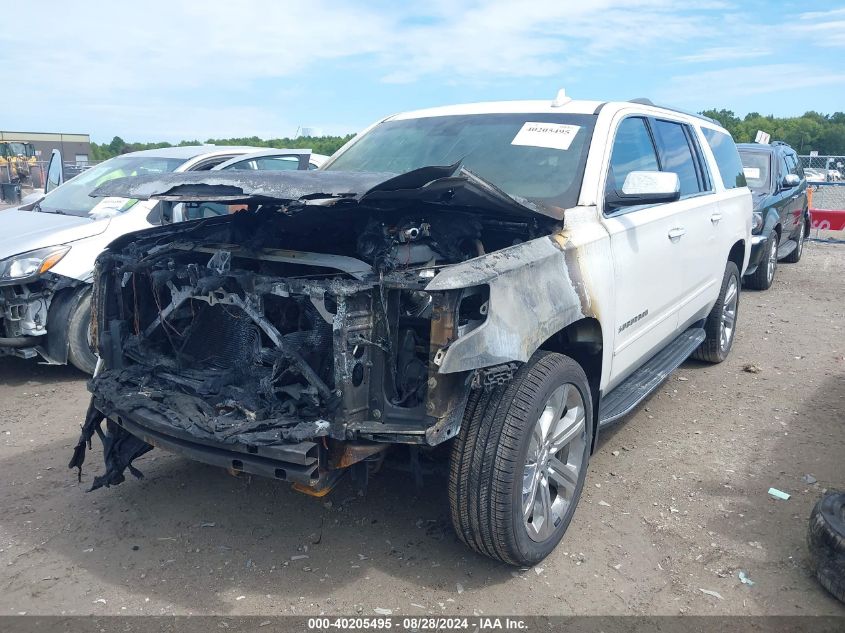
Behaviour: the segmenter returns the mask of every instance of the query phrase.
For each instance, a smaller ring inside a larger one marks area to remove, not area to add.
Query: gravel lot
[[[809,243],[800,265],[781,265],[771,291],[742,294],[738,337],[731,357],[719,367],[688,361],[641,408],[604,436],[591,464],[583,499],[565,540],[540,567],[520,571],[472,554],[455,539],[449,524],[445,480],[431,477],[418,492],[407,474],[390,472],[374,478],[365,497],[356,497],[346,482],[323,500],[306,497],[275,481],[241,478],[155,450],[136,462],[147,478],[87,494],[92,475],[102,470],[100,442],[89,456],[81,485],[66,467],[88,400],[83,375],[68,367],[50,367],[16,359],[0,359],[0,562],[0,614],[263,614],[373,613],[378,606],[398,613],[493,614],[845,614],[845,608],[817,585],[809,571],[804,537],[809,511],[824,489],[845,486],[845,245]],[[793,495],[787,502],[774,499],[766,493],[771,485]],[[742,569],[756,584],[744,586],[736,575]]]

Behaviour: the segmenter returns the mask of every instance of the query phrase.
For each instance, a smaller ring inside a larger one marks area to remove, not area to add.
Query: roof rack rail
[[[719,121],[701,114],[692,112],[675,107],[657,104],[652,101],[651,99],[643,97],[631,99],[627,102],[642,105],[652,106],[695,117],[718,125],[722,125]]]

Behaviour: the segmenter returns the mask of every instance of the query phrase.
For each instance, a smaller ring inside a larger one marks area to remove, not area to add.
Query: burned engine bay
[[[444,267],[474,259],[549,234],[555,220],[534,214],[502,214],[413,196],[373,200],[361,195],[287,201],[231,195],[214,198],[247,203],[250,209],[228,215],[152,229],[118,241],[97,260],[93,324],[102,366],[91,382],[92,406],[71,466],[81,466],[86,446],[95,432],[105,441],[107,473],[92,486],[119,484],[132,460],[156,444],[237,471],[275,476],[316,490],[330,485],[334,471],[380,454],[391,443],[434,446],[455,435],[473,385],[507,378],[515,364],[474,371],[439,372],[444,352],[450,343],[484,324],[489,311],[489,287],[485,284],[434,292],[425,289]],[[190,195],[173,193],[170,200],[202,204],[194,186]],[[107,417],[108,435],[99,428]]]

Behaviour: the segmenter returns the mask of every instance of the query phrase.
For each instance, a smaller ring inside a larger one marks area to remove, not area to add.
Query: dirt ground
[[[688,361],[645,404],[604,436],[591,462],[585,492],[569,532],[555,552],[538,567],[518,571],[465,550],[450,530],[445,480],[431,477],[419,492],[405,473],[384,473],[373,480],[365,497],[357,497],[346,482],[323,500],[306,497],[275,481],[233,478],[225,472],[155,450],[135,463],[147,477],[87,494],[92,476],[102,470],[100,442],[89,456],[81,485],[66,467],[88,402],[84,377],[70,367],[50,367],[12,358],[0,361],[0,614],[373,614],[376,607],[398,614],[845,614],[845,609],[815,582],[808,569],[805,535],[809,510],[825,489],[845,486],[845,245],[809,243],[800,265],[781,264],[772,290],[742,294],[738,338],[729,360],[715,367]],[[793,495],[785,502],[767,495],[770,485]],[[739,582],[739,569],[754,581],[753,586]]]

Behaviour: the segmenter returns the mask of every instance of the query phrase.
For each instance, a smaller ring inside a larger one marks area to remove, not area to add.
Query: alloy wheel
[[[772,283],[777,263],[778,242],[776,234],[773,233],[772,238],[770,241],[770,245],[769,254],[767,260],[767,280],[770,285]]]
[[[587,432],[584,402],[581,393],[575,385],[568,383],[557,388],[548,399],[532,429],[523,473],[522,504],[523,520],[529,537],[537,543],[549,539],[575,499],[576,489],[583,463]]]
[[[720,346],[723,352],[728,350],[734,334],[738,301],[738,285],[736,277],[732,275],[729,280],[724,299],[722,309],[720,335]]]

